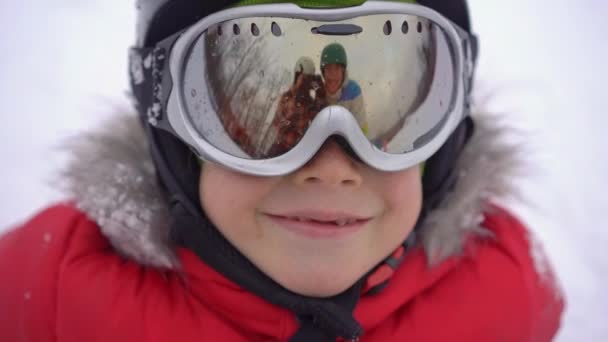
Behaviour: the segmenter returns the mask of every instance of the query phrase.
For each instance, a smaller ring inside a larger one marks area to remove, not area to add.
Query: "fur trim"
[[[102,231],[119,253],[142,264],[164,268],[174,268],[178,266],[169,238],[169,211],[158,184],[144,133],[138,118],[133,115],[116,115],[99,131],[83,134],[73,139],[66,146],[72,156],[63,174],[66,191],[75,201],[78,207],[100,225]],[[475,115],[476,131],[458,163],[459,182],[440,207],[429,214],[421,230],[421,241],[432,265],[438,263],[446,258],[460,253],[466,238],[471,234],[490,235],[481,225],[490,199],[510,197],[515,194],[511,181],[520,165],[516,146],[508,143],[506,137],[508,131],[496,124],[496,118],[488,115]]]
[[[169,215],[168,206],[161,193],[143,129],[136,116],[118,115],[104,124],[102,129],[71,138],[64,147],[71,153],[66,169],[62,172],[64,189],[75,201],[77,207],[95,221],[116,250],[124,256],[146,265],[165,268],[173,268],[177,263],[169,241]]]
[[[491,205],[494,201],[517,198],[521,197],[513,184],[519,173],[523,164],[519,145],[509,142],[509,135],[513,128],[500,124],[499,118],[489,113],[479,113],[473,116],[475,123],[475,130],[474,134],[462,153],[456,165],[458,176],[457,184],[436,209],[430,212],[421,229],[421,239],[430,265],[435,265],[448,258],[461,253],[466,239],[472,235],[490,237],[491,233],[482,226],[484,215],[492,210]]]

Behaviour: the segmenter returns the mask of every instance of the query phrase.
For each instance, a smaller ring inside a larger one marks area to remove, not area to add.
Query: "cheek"
[[[203,209],[206,214],[221,232],[229,236],[239,231],[239,234],[253,226],[257,209],[272,187],[270,180],[263,181],[256,177],[239,174],[209,163],[203,166],[199,184],[199,194]]]
[[[422,188],[421,175],[418,167],[417,167],[388,175],[383,179],[381,187],[383,192],[387,212],[391,218],[415,223],[419,215],[422,204]]]
[[[200,197],[203,208],[208,215],[215,217],[222,216],[226,206],[231,207],[239,205],[237,197],[231,196],[234,183],[229,175],[222,172],[217,167],[205,164],[202,171],[199,186]],[[223,189],[225,191],[219,191]]]

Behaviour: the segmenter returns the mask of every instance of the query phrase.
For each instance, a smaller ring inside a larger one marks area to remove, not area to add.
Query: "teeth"
[[[348,219],[339,219],[334,222],[339,226],[343,226],[350,222],[349,221]]]
[[[333,223],[339,226],[343,226],[353,224],[357,222],[357,220],[356,219],[348,218],[343,218],[333,221]],[[323,221],[318,221],[303,217],[286,217],[289,219],[295,221],[304,222],[308,222],[312,221],[322,223],[329,223],[331,222]]]

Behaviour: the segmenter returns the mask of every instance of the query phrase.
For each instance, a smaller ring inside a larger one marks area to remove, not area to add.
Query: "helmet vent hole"
[[[386,23],[384,25],[383,30],[384,34],[388,36],[389,35],[392,33],[392,26],[391,21],[386,21]]]
[[[233,27],[233,32],[235,35],[239,35],[240,33],[240,27],[236,24],[234,24]]]
[[[277,36],[277,37],[282,35],[282,32],[280,27],[276,22],[272,22],[271,29],[273,35]]]
[[[220,36],[223,34],[222,26],[220,25],[218,25],[217,28],[217,35]]]
[[[252,23],[251,28],[251,32],[253,36],[259,36],[260,32],[260,31],[258,27],[255,23]]]
[[[404,21],[402,25],[401,30],[403,34],[408,34],[409,30],[409,25],[407,21]]]
[[[418,22],[417,27],[417,31],[418,33],[422,33],[423,27],[421,22]]]

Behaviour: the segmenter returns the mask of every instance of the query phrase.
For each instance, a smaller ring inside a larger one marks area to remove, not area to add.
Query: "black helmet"
[[[141,47],[152,46],[159,41],[191,25],[203,17],[239,2],[232,0],[206,1],[180,0],[137,0],[137,19],[136,46]],[[419,0],[415,3],[434,9],[470,33],[471,29],[468,9],[466,0]],[[256,1],[249,1],[252,5]],[[360,3],[365,1],[354,1]],[[286,1],[276,1],[277,3]]]

